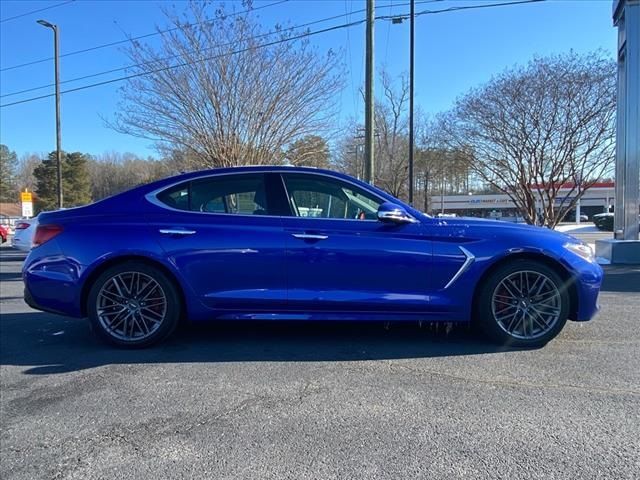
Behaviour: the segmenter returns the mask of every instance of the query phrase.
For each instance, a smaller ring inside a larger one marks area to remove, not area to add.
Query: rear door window
[[[156,198],[171,208],[207,213],[253,215],[267,215],[269,211],[264,174],[259,173],[255,174],[240,174],[215,176],[184,183],[161,192]]]

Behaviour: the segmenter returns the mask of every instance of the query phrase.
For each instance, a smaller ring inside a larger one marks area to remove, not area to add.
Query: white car
[[[32,244],[38,222],[36,217],[29,219],[22,219],[15,222],[15,233],[12,240],[12,245],[13,247],[23,251],[30,251],[32,247]]]

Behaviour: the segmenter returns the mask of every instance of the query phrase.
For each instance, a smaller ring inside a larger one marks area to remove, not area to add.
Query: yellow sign
[[[21,202],[25,203],[26,202],[32,202],[32,193],[30,192],[21,192]]]

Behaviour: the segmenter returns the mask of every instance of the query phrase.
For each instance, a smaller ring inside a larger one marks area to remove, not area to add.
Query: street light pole
[[[55,97],[56,119],[56,148],[57,170],[57,186],[58,208],[63,208],[62,174],[62,164],[61,133],[60,102],[60,89],[59,66],[59,44],[58,35],[59,31],[58,26],[44,20],[37,20],[37,23],[45,27],[52,29],[54,34],[54,57],[55,79]]]

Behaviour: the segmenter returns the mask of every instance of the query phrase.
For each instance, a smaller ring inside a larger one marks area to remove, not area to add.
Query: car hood
[[[566,233],[560,232],[544,227],[535,226],[527,224],[515,223],[489,219],[483,219],[467,217],[458,217],[456,218],[446,218],[440,219],[440,224],[452,227],[457,227],[473,231],[475,230],[487,232],[494,230],[496,234],[500,233],[526,237],[530,239],[534,237],[547,240],[555,240],[559,242],[581,242],[580,240]]]

